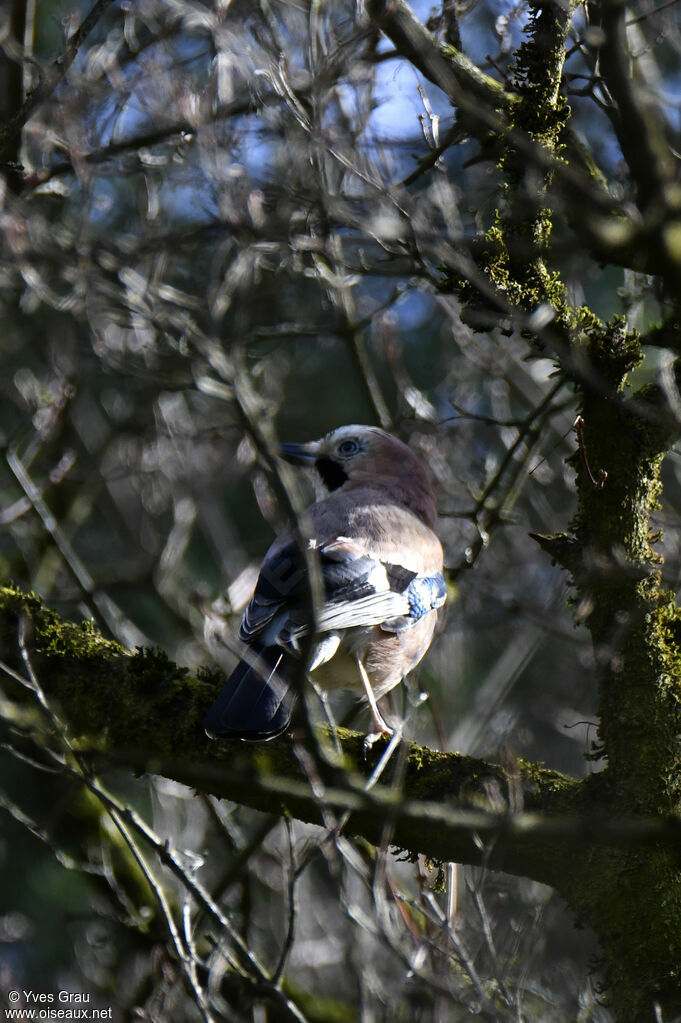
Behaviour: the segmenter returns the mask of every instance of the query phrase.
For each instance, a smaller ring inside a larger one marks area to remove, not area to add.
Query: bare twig
[[[29,474],[15,447],[10,447],[6,455],[7,463],[30,503],[39,516],[47,533],[51,536],[67,567],[91,603],[95,612],[99,614],[114,636],[122,637],[125,643],[131,645],[148,645],[148,639],[124,613],[112,598],[98,587],[86,566],[65,534],[48,506],[42,493]]]

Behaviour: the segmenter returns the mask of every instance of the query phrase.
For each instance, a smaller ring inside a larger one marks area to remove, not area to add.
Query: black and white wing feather
[[[351,539],[340,537],[315,549],[318,555],[324,589],[324,602],[318,610],[316,626],[319,633],[378,626],[390,631],[400,631],[413,625],[427,612],[442,605],[446,597],[445,583],[441,574],[423,577],[401,566],[385,563],[368,556]],[[308,608],[309,593],[305,577],[304,563],[297,545],[292,542],[265,558],[253,596],[244,614],[239,636],[246,644],[257,638],[260,643],[295,648],[299,639],[309,631]]]

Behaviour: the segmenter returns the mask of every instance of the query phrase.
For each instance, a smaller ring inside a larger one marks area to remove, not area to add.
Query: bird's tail
[[[218,737],[263,740],[273,738],[285,731],[290,722],[293,697],[288,679],[289,667],[287,655],[277,646],[259,648],[252,646],[249,650],[248,660],[241,660],[231,675],[204,719],[203,724],[207,734],[212,738]]]

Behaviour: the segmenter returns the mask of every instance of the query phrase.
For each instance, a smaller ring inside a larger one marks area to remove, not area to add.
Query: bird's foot
[[[395,731],[384,719],[376,706],[375,711],[372,707],[372,731],[365,736],[362,746],[364,760],[367,760],[375,743],[382,738],[390,739],[394,735]]]
[[[362,749],[363,759],[366,761],[369,757],[374,746],[377,741],[385,737],[387,738],[391,733],[387,733],[383,731],[378,731],[376,732],[372,732],[366,735],[362,744]]]

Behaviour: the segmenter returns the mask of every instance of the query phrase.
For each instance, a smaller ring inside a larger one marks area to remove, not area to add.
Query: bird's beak
[[[313,465],[317,457],[316,444],[311,444],[283,443],[279,445],[279,451],[281,458],[292,464],[303,465]]]

